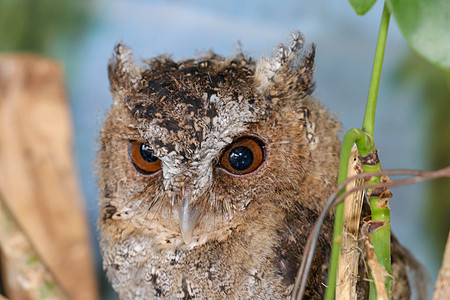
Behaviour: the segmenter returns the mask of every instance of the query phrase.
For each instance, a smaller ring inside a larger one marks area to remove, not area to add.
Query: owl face
[[[198,59],[176,62],[165,56],[146,61],[142,69],[135,64],[130,50],[121,44],[117,45],[114,55],[109,63],[109,75],[114,101],[101,132],[101,148],[99,152],[101,199],[101,228],[111,234],[136,234],[147,236],[160,245],[192,248],[212,240],[223,241],[263,210],[297,205],[294,197],[306,207],[317,208],[322,206],[320,199],[321,190],[334,184],[333,175],[326,174],[326,160],[335,165],[336,157],[329,159],[329,155],[338,155],[337,137],[321,138],[337,131],[337,122],[331,120],[320,104],[311,100],[314,48],[307,52],[303,48],[303,38],[295,32],[290,47],[280,46],[274,58],[268,58],[255,62],[243,55],[232,58],[225,58],[209,53]],[[276,216],[267,216],[267,223],[276,222]],[[315,191],[303,187],[308,184],[317,186]],[[105,226],[109,222],[114,222],[114,227]]]

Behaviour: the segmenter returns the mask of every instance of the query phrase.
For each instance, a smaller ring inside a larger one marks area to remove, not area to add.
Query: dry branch
[[[56,62],[31,55],[2,55],[0,59],[0,191],[4,200],[23,229],[30,238],[41,258],[55,275],[72,299],[93,300],[98,299],[96,283],[93,268],[87,223],[72,157],[72,135],[71,120],[64,82],[64,75],[61,66]],[[22,299],[23,292],[18,271],[13,261],[15,253],[5,252],[2,260],[5,264],[7,296],[12,299]]]
[[[65,291],[62,290],[55,277],[50,273],[45,265],[39,258],[39,256],[35,251],[29,239],[16,221],[0,195],[0,244],[2,253],[7,259],[7,264],[8,276],[15,278],[9,282],[16,285],[13,289],[20,290],[20,298],[29,299],[37,299],[60,300],[69,299]],[[16,294],[15,298],[19,297]]]
[[[359,259],[358,238],[360,218],[363,202],[363,191],[361,190],[349,195],[345,200],[344,215],[344,225],[343,229],[341,249],[340,253],[336,289],[336,299],[355,300],[357,299],[356,286],[358,279],[358,265]],[[361,173],[361,163],[358,157],[358,151],[356,146],[353,146],[350,157],[348,171],[348,177]],[[359,179],[349,183],[346,187],[347,191],[352,189],[353,187],[362,185],[363,179]]]

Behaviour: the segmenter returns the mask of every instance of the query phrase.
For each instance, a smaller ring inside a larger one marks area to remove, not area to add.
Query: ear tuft
[[[315,45],[313,44],[309,47],[305,48],[305,39],[303,35],[300,31],[293,31],[291,34],[289,45],[280,44],[277,48],[274,55],[270,58],[266,57],[258,61],[256,69],[256,75],[259,82],[259,89],[264,90],[270,82],[276,82],[281,81],[284,79],[279,77],[290,75],[294,76],[300,89],[308,93],[312,91],[312,79],[314,72]]]
[[[286,65],[291,64],[297,60],[302,53],[303,48],[305,41],[303,34],[299,31],[293,31],[291,34],[289,47],[282,44],[279,45],[275,55],[275,59],[282,65]]]
[[[296,67],[298,71],[298,77],[299,81],[304,87],[308,94],[311,94],[314,88],[313,83],[312,81],[315,69],[314,58],[315,60],[315,44],[311,44],[311,48],[307,54],[304,54],[302,59],[301,59]]]
[[[132,50],[128,46],[123,45],[122,41],[119,41],[114,49],[113,55],[110,59],[108,63],[108,73],[111,89],[113,92],[118,91],[122,89],[127,89],[135,87],[139,83],[140,77],[140,73],[139,68],[135,62],[134,59]]]

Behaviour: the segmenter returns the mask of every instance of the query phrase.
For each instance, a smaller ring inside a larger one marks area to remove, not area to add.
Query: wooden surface
[[[0,192],[22,227],[30,237],[38,252],[72,298],[85,300],[98,299],[88,233],[87,222],[72,156],[72,135],[71,120],[65,87],[63,69],[56,62],[30,55],[0,56]],[[9,287],[9,299],[26,299],[19,296],[22,292]]]
[[[339,258],[338,275],[336,289],[336,299],[348,300],[357,299],[356,286],[358,279],[358,264],[359,260],[358,237],[360,220],[363,201],[363,190],[351,194],[345,199],[344,214],[344,224],[343,228],[341,249]],[[361,173],[361,163],[357,156],[359,155],[356,144],[352,149],[348,167],[348,177]],[[363,181],[361,178],[346,185],[346,190],[348,191],[354,187],[362,185]]]

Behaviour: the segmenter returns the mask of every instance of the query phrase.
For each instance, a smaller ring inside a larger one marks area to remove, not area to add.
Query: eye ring
[[[226,148],[221,157],[219,163],[219,167],[228,173],[239,176],[248,175],[257,171],[266,159],[266,151],[264,142],[260,138],[253,135],[240,137]]]
[[[157,157],[153,155],[153,151],[151,147],[141,142],[135,141],[130,141],[128,148],[128,151],[131,162],[137,171],[145,175],[153,175],[160,171],[162,167],[161,164],[161,160]]]

